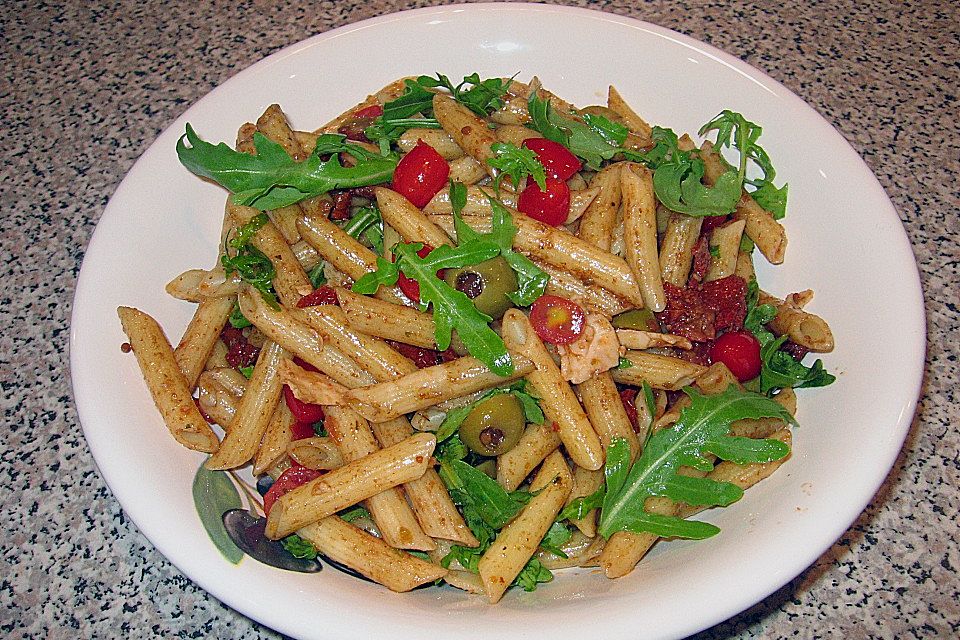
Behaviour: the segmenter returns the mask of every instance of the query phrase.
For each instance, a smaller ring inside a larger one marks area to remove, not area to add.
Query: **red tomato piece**
[[[750,331],[737,331],[722,334],[714,343],[709,352],[711,362],[721,362],[742,382],[755,378],[760,374],[761,368],[760,343]]]
[[[393,189],[404,196],[418,208],[424,207],[440,189],[446,185],[450,169],[445,159],[433,148],[419,139],[417,145],[400,160],[393,174]]]
[[[296,421],[311,424],[324,419],[324,413],[322,407],[319,405],[304,402],[295,397],[293,392],[288,385],[283,385],[283,392],[284,399]]]
[[[701,227],[701,233],[704,233],[718,227],[722,226],[728,222],[730,218],[728,214],[721,216],[708,216],[703,219]]]
[[[314,437],[316,433],[313,428],[313,423],[298,422],[294,422],[291,427],[292,436],[293,440],[297,440]]]
[[[535,331],[542,340],[554,344],[568,344],[573,342],[582,334],[585,322],[585,313],[579,305],[572,301],[558,296],[544,295],[537,299],[531,307],[530,321]]]
[[[319,372],[319,370],[315,367],[309,363],[303,360],[296,356],[294,356],[293,360],[296,365],[308,371],[315,372]]]
[[[619,394],[626,413],[634,429],[636,430],[638,425],[638,412],[636,406],[636,398],[638,394],[638,390],[634,388],[624,388]]]
[[[264,511],[268,515],[275,501],[282,496],[296,488],[319,477],[322,475],[320,471],[313,470],[294,463],[293,465],[281,474],[263,497]]]
[[[543,138],[529,138],[523,141],[522,146],[535,152],[539,160],[544,167],[548,175],[566,181],[581,169],[582,163],[573,153],[562,144]]]
[[[552,226],[559,226],[565,222],[569,213],[570,199],[570,191],[565,181],[550,176],[546,178],[546,191],[541,191],[537,183],[528,177],[526,186],[520,194],[517,204],[517,210],[539,221]]]
[[[338,305],[338,300],[335,292],[333,288],[325,285],[316,289],[311,293],[301,298],[297,304],[297,308],[303,308],[320,305]]]
[[[420,288],[419,283],[415,280],[407,277],[401,272],[398,277],[398,286],[404,294],[411,300],[415,302],[420,302]],[[416,253],[420,257],[425,259],[434,248],[429,245],[425,245]]]
[[[364,132],[367,127],[371,126],[378,117],[384,112],[380,105],[375,104],[355,111],[338,129],[338,133],[345,136],[351,140],[367,142],[369,141]]]

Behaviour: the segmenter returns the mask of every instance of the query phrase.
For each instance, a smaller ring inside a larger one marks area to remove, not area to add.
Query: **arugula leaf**
[[[538,298],[542,296],[549,281],[550,276],[525,256],[513,250],[513,239],[517,231],[509,212],[498,200],[486,193],[492,209],[492,226],[490,234],[479,236],[488,239],[497,244],[500,250],[500,254],[514,271],[518,281],[517,291],[506,294],[515,305],[522,307],[530,306]],[[462,227],[476,234],[461,222],[457,229],[459,239]],[[455,224],[458,217],[455,213]]]
[[[560,522],[564,520],[572,520],[584,518],[591,511],[602,506],[605,495],[605,487],[600,487],[597,491],[586,496],[574,499],[565,507],[560,512],[556,518],[556,522]]]
[[[592,129],[609,142],[618,146],[622,145],[625,141],[628,135],[629,131],[628,127],[622,124],[613,122],[601,115],[586,113],[583,116],[584,122]]]
[[[371,516],[369,512],[364,507],[357,505],[346,509],[338,513],[340,518],[347,522],[352,522],[361,518],[370,518]]]
[[[564,145],[576,155],[583,159],[591,169],[598,170],[603,160],[609,160],[621,150],[622,139],[619,143],[612,143],[607,136],[616,136],[618,131],[607,119],[598,117],[592,117],[593,127],[590,123],[558,115],[548,100],[540,99],[534,91],[528,101],[528,109],[531,119],[530,127],[537,131],[546,138]]]
[[[694,505],[725,506],[739,499],[744,492],[733,484],[677,475],[681,465],[705,471],[712,469],[712,463],[703,455],[709,453],[738,464],[760,463],[781,459],[789,453],[789,446],[775,440],[755,440],[728,435],[730,424],[738,419],[775,417],[795,425],[793,417],[780,405],[765,396],[739,390],[732,385],[720,394],[706,396],[689,387],[684,389],[691,401],[673,427],[662,430],[651,436],[639,458],[630,466],[630,451],[626,440],[615,439],[608,450],[605,471],[606,486],[598,531],[607,538],[617,531],[648,532],[664,537],[704,538],[716,534],[719,529],[710,524],[647,513],[644,506],[647,498],[659,496]]]
[[[764,326],[775,318],[777,310],[772,304],[759,304],[759,285],[754,277],[747,284],[747,313],[743,327],[753,333],[761,345],[761,370],[759,382],[761,392],[768,393],[780,388],[805,388],[826,386],[835,381],[835,376],[825,371],[821,360],[817,360],[809,367],[804,365],[789,354],[780,350],[788,336],[777,337]]]
[[[390,180],[398,160],[397,155],[379,155],[348,141],[344,135],[325,134],[318,137],[313,153],[303,162],[295,162],[281,146],[257,132],[252,139],[258,154],[252,155],[235,151],[224,143],[214,145],[204,141],[197,135],[191,125],[187,123],[185,134],[177,141],[176,150],[181,163],[194,174],[213,180],[233,193],[232,201],[236,204],[267,210],[283,207],[332,190],[379,184]],[[348,167],[341,165],[338,153],[347,153],[355,159],[355,165]]]
[[[399,268],[397,263],[391,262],[381,256],[377,256],[377,270],[365,274],[353,284],[352,290],[357,293],[368,295],[374,294],[380,286],[390,287],[396,284],[399,276]]]
[[[309,542],[295,534],[292,534],[280,540],[285,550],[296,558],[313,560],[317,558],[318,552],[316,548]]]
[[[488,113],[500,108],[504,105],[502,98],[506,92],[510,81],[505,81],[500,78],[493,78],[482,80],[476,72],[467,76],[455,87],[446,75],[438,73],[436,79],[425,75],[419,76],[416,81],[420,87],[436,88],[441,87],[449,90],[453,98],[481,117],[486,117]],[[464,89],[469,84],[470,88]]]
[[[250,366],[238,367],[237,369],[245,378],[249,380],[252,376],[253,371],[254,369],[254,365],[248,365]]]
[[[539,559],[532,557],[518,575],[511,586],[518,586],[529,592],[536,590],[538,583],[545,583],[553,580],[553,575],[551,571],[542,565]]]
[[[323,420],[316,422],[312,424],[312,428],[314,433],[317,437],[328,437],[329,435],[326,429]]]
[[[652,427],[656,414],[656,402],[652,388],[648,382],[644,380],[641,387],[641,391],[643,398],[649,417],[649,421],[647,425],[643,425],[641,429],[646,430],[648,439],[652,434],[650,428]],[[646,442],[644,442],[644,446],[646,446]]]
[[[357,239],[365,238],[379,255],[384,254],[383,237],[383,222],[379,209],[375,206],[365,207],[358,210],[354,216],[343,225],[343,230],[349,235]]]
[[[532,494],[520,491],[507,492],[494,480],[481,471],[461,460],[441,461],[439,473],[450,493],[452,500],[464,510],[465,518],[468,512],[493,530],[499,530],[512,521],[530,499]]]
[[[497,395],[508,394],[514,395],[521,403],[527,423],[543,424],[545,418],[537,398],[527,392],[527,384],[525,380],[521,380],[506,387],[492,389],[484,394],[474,402],[464,406],[449,411],[435,434],[438,442],[443,442],[452,436],[477,404]]]
[[[618,362],[617,369],[626,369],[630,368],[635,365],[627,358],[621,356]]]
[[[249,244],[256,232],[270,221],[265,212],[257,215],[234,232],[232,239],[228,237],[225,241],[224,253],[221,257],[221,263],[228,277],[235,271],[244,282],[248,283],[260,292],[262,297],[271,308],[278,310],[279,306],[272,284],[276,271],[268,257],[255,247]],[[235,249],[235,255],[230,256],[230,247]]]
[[[788,188],[787,184],[778,189],[771,182],[750,193],[751,196],[758,205],[770,213],[776,221],[785,217]]]
[[[494,188],[498,193],[500,183],[505,175],[510,177],[512,183],[518,191],[522,188],[524,178],[531,175],[541,191],[546,192],[546,173],[544,167],[533,150],[519,147],[511,143],[498,142],[491,145],[491,150],[497,155],[486,160],[489,165],[500,170],[494,181]]]
[[[228,319],[229,323],[233,328],[240,329],[252,326],[252,324],[243,314],[239,307],[239,304],[235,302],[234,307]]]
[[[469,454],[469,450],[463,443],[458,434],[454,434],[441,442],[438,438],[438,443],[434,456],[437,461],[441,463],[445,461],[450,462],[456,460],[462,460]]]
[[[316,289],[325,284],[327,280],[325,274],[324,266],[325,262],[321,261],[310,270],[308,274],[309,279],[313,288]]]

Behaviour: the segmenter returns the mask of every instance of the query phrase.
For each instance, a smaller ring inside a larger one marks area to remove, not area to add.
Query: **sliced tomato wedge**
[[[294,394],[291,388],[287,385],[283,385],[283,393],[284,399],[287,405],[297,422],[312,424],[324,419],[324,412],[321,406],[301,401]]]
[[[581,169],[582,163],[568,148],[561,144],[545,138],[529,138],[523,141],[522,146],[535,152],[539,160],[546,170],[547,174],[561,180],[567,180]]]
[[[296,488],[321,476],[323,474],[319,471],[310,469],[295,463],[280,475],[263,497],[264,511],[268,516],[273,505],[277,499]]]
[[[529,319],[535,331],[542,340],[554,344],[568,344],[576,341],[582,333],[585,325],[585,312],[577,303],[562,297],[550,295],[544,295],[537,299],[531,307]]]
[[[526,187],[521,191],[517,203],[517,209],[528,216],[551,226],[559,226],[565,222],[569,214],[570,198],[570,191],[565,181],[547,175],[545,185],[547,190],[542,192],[536,182],[528,178]]]
[[[301,298],[297,304],[297,308],[303,308],[321,305],[338,305],[338,301],[334,288],[325,285],[316,289],[311,293]]]
[[[445,187],[449,174],[450,168],[445,159],[432,147],[419,139],[416,146],[401,158],[393,174],[393,189],[403,195],[418,208],[423,208],[441,188]]]
[[[735,331],[723,334],[716,340],[710,349],[709,354],[711,362],[722,362],[740,382],[744,382],[757,377],[760,373],[762,366],[760,351],[761,347],[759,340],[749,331]]]

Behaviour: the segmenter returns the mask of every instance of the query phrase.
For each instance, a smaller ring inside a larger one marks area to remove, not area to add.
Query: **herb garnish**
[[[532,177],[542,192],[546,190],[546,173],[544,167],[533,150],[508,143],[497,142],[491,145],[491,149],[496,155],[486,160],[489,165],[500,170],[494,181],[494,190],[499,192],[500,183],[504,176],[509,176],[513,185],[518,191],[523,188],[523,180],[528,176]]]
[[[232,238],[225,240],[224,253],[221,257],[221,262],[227,276],[236,271],[242,280],[257,289],[268,305],[275,310],[279,310],[279,305],[273,288],[272,281],[276,273],[273,264],[266,255],[249,243],[257,231],[269,222],[269,218],[264,212],[255,216],[235,231]],[[235,249],[235,254],[230,256],[230,248]]]
[[[371,245],[378,255],[383,255],[384,251],[383,240],[383,223],[379,209],[375,205],[359,209],[353,217],[349,219],[343,227],[343,231],[358,240],[364,238]]]
[[[495,388],[485,393],[473,403],[449,411],[436,433],[437,441],[442,442],[451,437],[458,429],[476,405],[485,400],[496,395],[509,394],[513,395],[520,401],[524,414],[526,423],[542,424],[545,418],[537,398],[527,392],[527,383],[524,379],[505,387]]]
[[[274,210],[332,190],[379,184],[390,181],[398,160],[395,154],[377,154],[349,141],[344,135],[326,134],[319,136],[312,154],[305,161],[297,162],[287,154],[283,147],[258,132],[252,136],[257,155],[238,152],[222,142],[216,145],[203,141],[188,123],[185,134],[178,140],[176,147],[180,162],[194,174],[213,180],[233,193],[232,200],[235,204],[254,207],[261,210]],[[340,162],[339,153],[347,153],[355,159],[354,166],[345,167]]]

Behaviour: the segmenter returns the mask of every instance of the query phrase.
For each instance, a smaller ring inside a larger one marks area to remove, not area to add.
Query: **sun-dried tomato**
[[[622,404],[634,430],[637,430],[638,422],[638,412],[636,406],[636,398],[638,391],[636,388],[624,388],[619,393]]]
[[[259,354],[259,348],[248,342],[242,331],[233,327],[226,327],[221,333],[221,339],[227,347],[226,361],[231,366],[237,368],[253,365],[256,361]]]
[[[745,281],[737,275],[731,275],[726,277],[703,283],[700,289],[700,296],[705,305],[716,312],[714,325],[717,332],[738,331],[742,329],[746,314],[746,297],[747,289]]]
[[[709,245],[706,236],[701,235],[692,248],[692,264],[690,274],[688,280],[688,287],[697,285],[703,281],[711,265],[712,257],[709,251]]]
[[[657,319],[663,331],[685,337],[692,341],[699,342],[711,340],[717,336],[714,324],[715,318],[715,311],[706,306],[701,299],[699,292],[695,289],[677,287],[666,281],[664,287],[666,302],[666,308],[661,312],[656,314]]]
[[[350,208],[352,195],[349,190],[334,192],[333,199],[333,207],[330,212],[329,216],[331,220],[345,220],[350,218]]]
[[[443,352],[415,346],[395,341],[387,340],[388,344],[406,357],[413,361],[418,368],[424,368],[434,366],[448,362],[457,358],[457,354],[450,349]]]
[[[787,353],[797,361],[801,361],[810,350],[806,347],[788,339],[784,343],[779,349]]]

